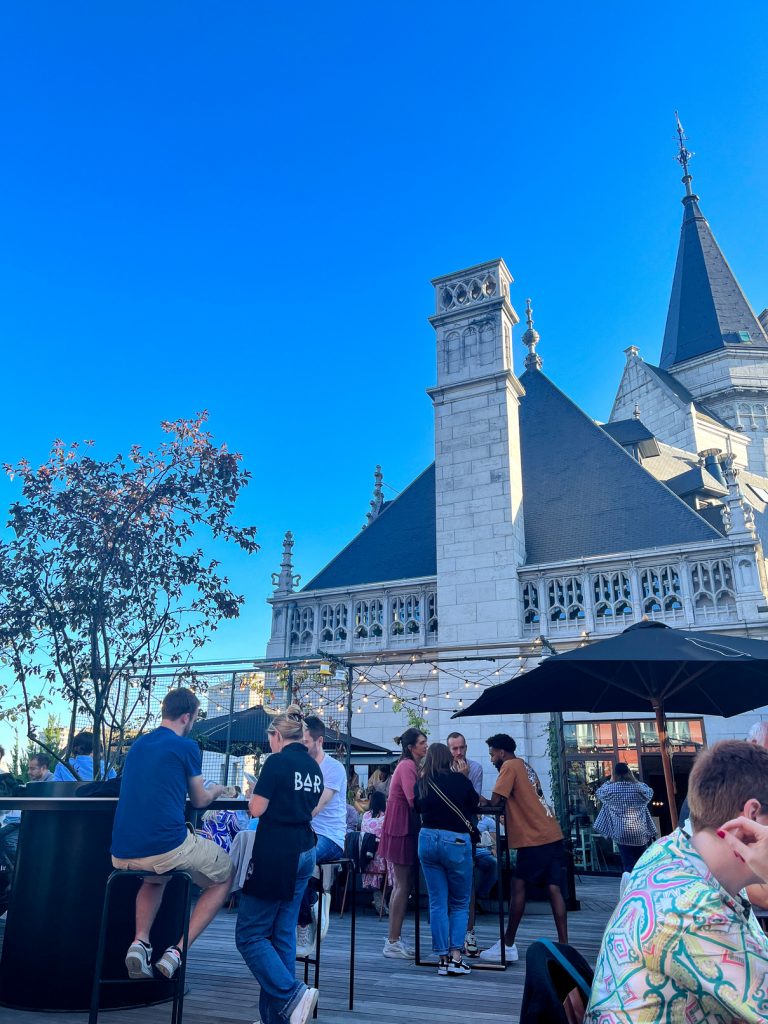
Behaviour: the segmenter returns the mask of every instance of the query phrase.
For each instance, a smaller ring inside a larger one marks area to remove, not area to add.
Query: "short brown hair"
[[[738,740],[728,740],[719,742],[698,754],[689,778],[688,799],[692,824],[696,832],[707,828],[718,829],[727,821],[740,815],[746,802],[751,799],[757,799],[768,814],[768,750],[752,743]]]
[[[162,702],[162,717],[175,722],[186,713],[193,714],[200,707],[200,701],[190,689],[181,687],[169,690]]]

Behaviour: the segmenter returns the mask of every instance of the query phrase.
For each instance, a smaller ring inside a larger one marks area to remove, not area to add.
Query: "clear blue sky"
[[[286,528],[296,533],[296,569],[307,580],[356,532],[365,517],[377,461],[390,485],[400,490],[432,460],[432,411],[424,390],[435,381],[430,277],[502,255],[516,278],[513,299],[519,313],[532,295],[545,371],[593,416],[606,419],[629,343],[653,361],[659,354],[682,211],[672,112],[679,107],[694,152],[694,183],[709,221],[757,312],[768,303],[768,153],[765,4],[620,4],[312,3],[8,0],[0,10],[0,322],[4,377],[0,459],[42,461],[52,440],[95,438],[103,455],[159,439],[158,422],[208,408],[215,436],[243,453],[254,478],[239,515],[260,527],[261,553],[228,562],[233,581],[249,600],[240,621],[221,628],[206,657],[261,655],[270,628],[266,599]],[[15,488],[1,481],[0,508],[14,498]]]

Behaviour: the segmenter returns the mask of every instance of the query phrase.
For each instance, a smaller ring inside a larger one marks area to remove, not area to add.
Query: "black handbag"
[[[480,839],[480,834],[475,823],[468,819],[458,807],[433,782],[429,780],[428,785],[456,815],[464,825],[470,836],[473,847],[479,843]]]

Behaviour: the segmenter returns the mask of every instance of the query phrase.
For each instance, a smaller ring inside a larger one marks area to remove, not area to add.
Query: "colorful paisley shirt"
[[[768,1021],[768,941],[745,902],[728,894],[717,882],[683,830],[679,830],[655,843],[639,861],[603,937],[585,1024],[726,1024]]]

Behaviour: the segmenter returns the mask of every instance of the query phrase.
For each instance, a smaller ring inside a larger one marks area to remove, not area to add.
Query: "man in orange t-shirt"
[[[524,761],[516,757],[516,741],[508,734],[497,734],[487,740],[490,758],[499,773],[490,803],[494,805],[504,804],[507,847],[516,850],[516,863],[512,885],[509,917],[504,940],[506,961],[518,960],[515,936],[525,909],[527,884],[546,884],[560,943],[567,943],[567,912],[560,885],[566,856],[561,827],[544,801],[537,775]],[[501,958],[501,941],[481,953],[481,959],[495,961]]]

